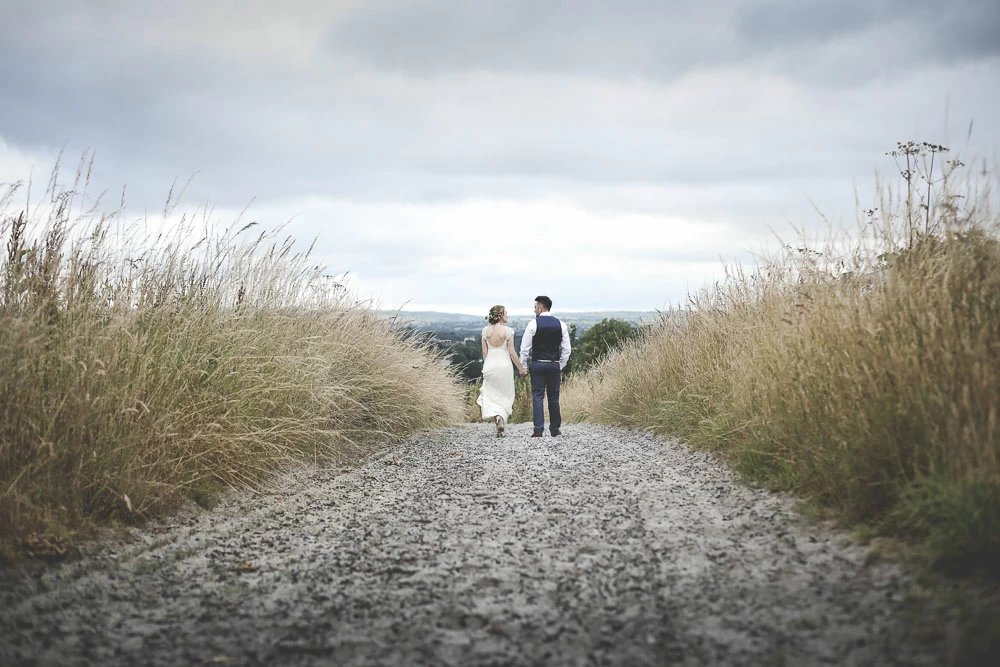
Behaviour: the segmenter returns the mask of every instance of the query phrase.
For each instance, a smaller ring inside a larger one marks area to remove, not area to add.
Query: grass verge
[[[837,233],[820,246],[803,241],[759,262],[751,272],[730,268],[725,281],[691,296],[688,305],[613,352],[588,373],[571,378],[563,390],[563,411],[566,416],[677,435],[694,446],[718,451],[747,481],[804,496],[806,511],[837,520],[866,542],[876,535],[897,545],[896,553],[918,565],[924,575],[923,593],[904,604],[913,641],[949,642],[952,664],[996,664],[1000,651],[1000,387],[1000,228],[992,182],[953,182],[952,172],[962,164],[955,159],[941,175],[933,174],[933,159],[944,147],[908,142],[893,153],[906,159],[903,189],[883,188],[881,206],[863,211],[857,234]],[[882,550],[872,549],[869,562],[883,558]]]
[[[123,225],[121,211],[84,210],[85,168],[71,189],[57,185],[57,169],[40,204],[31,206],[20,183],[0,191],[0,237],[6,244],[0,260],[0,549],[10,557],[25,543],[39,544],[38,534],[69,541],[102,524],[139,521],[172,510],[188,498],[208,502],[221,489],[255,484],[293,460],[335,460],[360,456],[377,443],[401,439],[415,431],[461,421],[464,409],[462,391],[431,348],[395,329],[310,262],[308,253],[295,253],[291,239],[256,233],[253,222],[214,235],[202,231],[191,216],[173,216],[169,199],[159,236],[142,235],[139,224]]]
[[[818,248],[802,241],[759,263],[752,272],[730,269],[727,280],[692,296],[687,307],[613,353],[589,373],[570,380],[563,392],[564,413],[575,417],[676,434],[695,446],[720,451],[746,479],[796,493],[845,522],[906,541],[914,555],[939,568],[1000,580],[1000,238],[990,185],[950,179],[951,171],[917,182],[917,158],[933,158],[943,147],[902,143],[910,178],[899,192],[885,188],[880,208],[863,212],[858,234],[840,233]]]

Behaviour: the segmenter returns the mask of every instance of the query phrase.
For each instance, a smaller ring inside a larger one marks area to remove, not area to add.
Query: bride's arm
[[[508,352],[520,375],[525,376],[527,372],[522,365],[514,349],[513,336],[510,336],[507,340],[507,346]]]

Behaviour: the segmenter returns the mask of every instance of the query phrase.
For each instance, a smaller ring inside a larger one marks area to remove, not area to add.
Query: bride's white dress
[[[489,341],[487,335],[488,327],[484,328],[482,334],[487,346],[487,353],[483,366],[483,382],[476,402],[481,407],[483,420],[491,420],[498,415],[506,422],[512,412],[515,388],[512,361],[507,347],[514,334],[514,329],[505,326],[505,339],[502,345],[494,347]]]

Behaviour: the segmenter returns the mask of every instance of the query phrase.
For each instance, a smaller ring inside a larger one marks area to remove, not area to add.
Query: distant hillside
[[[395,318],[399,323],[409,325],[417,328],[438,330],[455,326],[466,328],[473,326],[480,328],[485,325],[485,317],[481,316],[453,313],[446,313],[430,311],[380,311],[380,314],[386,317]]]
[[[383,316],[393,318],[401,325],[426,331],[443,332],[452,332],[471,335],[478,334],[486,323],[485,316],[427,311],[379,311]],[[578,335],[605,318],[613,318],[629,322],[636,325],[649,324],[659,321],[661,315],[656,311],[601,311],[561,313],[554,310],[555,315],[570,325],[576,324]],[[533,316],[511,316],[509,323],[518,332],[522,331]]]
[[[482,367],[481,330],[487,324],[484,316],[426,311],[380,311],[380,315],[392,319],[398,326],[410,328],[421,332],[429,343],[445,354],[444,363],[455,367],[466,381],[473,382],[480,376]],[[557,311],[553,313],[570,326],[570,333],[578,338],[594,325],[607,318],[612,318],[629,322],[637,326],[651,324],[660,320],[661,314],[655,311],[604,311],[561,313]],[[515,329],[514,342],[515,349],[520,349],[521,336],[533,316],[526,315],[511,317],[508,324]]]

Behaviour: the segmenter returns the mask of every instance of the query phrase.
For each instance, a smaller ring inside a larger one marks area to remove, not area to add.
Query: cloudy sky
[[[702,0],[171,0],[0,0],[0,183],[47,175],[61,149],[71,165],[85,149],[96,154],[94,179],[101,188],[127,192],[127,205],[135,216],[161,207],[172,182],[195,176],[183,201],[193,209],[209,204],[222,225],[252,201],[249,216],[270,229],[282,225],[305,245],[316,238],[316,259],[333,273],[348,273],[358,296],[374,298],[384,307],[483,313],[496,302],[526,313],[535,294],[549,294],[558,310],[655,309],[682,302],[687,292],[722,276],[723,262],[741,262],[794,227],[816,228],[825,216],[854,223],[854,192],[871,193],[875,173],[892,174],[892,163],[883,154],[901,140],[929,141],[993,160],[1000,140],[1000,17],[995,0]]]

